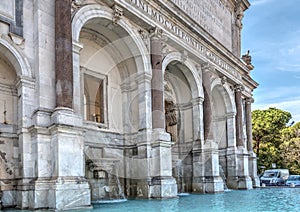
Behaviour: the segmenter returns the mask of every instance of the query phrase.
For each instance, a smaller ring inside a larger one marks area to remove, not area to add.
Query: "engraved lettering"
[[[189,45],[200,54],[219,67],[235,76],[237,75],[237,72],[229,65],[218,56],[211,51],[204,45],[199,41],[192,36],[179,26],[174,24],[170,19],[162,14],[152,6],[144,0],[125,0],[130,3],[138,9],[142,11],[152,19],[156,21],[158,25],[162,26],[166,30],[173,34],[184,41],[185,43]],[[187,2],[191,0],[170,0],[179,5],[184,9],[194,11],[196,14],[199,8],[209,7],[210,9],[214,8],[218,6],[225,10],[226,10],[225,6],[220,2],[216,0],[210,0],[219,3],[214,5],[209,5],[209,0],[199,1],[195,0],[193,4]],[[204,10],[204,14],[199,12],[198,11],[199,17],[209,18],[208,17],[217,19],[217,17],[213,17],[209,11]],[[208,27],[207,23],[203,25]],[[206,16],[204,17],[205,12]],[[219,20],[220,22],[223,20]]]

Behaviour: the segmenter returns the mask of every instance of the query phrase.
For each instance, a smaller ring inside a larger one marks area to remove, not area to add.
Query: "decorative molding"
[[[145,45],[149,52],[150,49],[149,46],[150,48],[149,37],[149,33],[146,31],[141,29],[139,30],[138,31],[138,32],[140,35]]]
[[[202,63],[201,66],[202,71],[214,71],[214,66],[208,62],[204,62],[206,63]]]
[[[188,57],[188,52],[186,50],[182,50],[184,51],[181,51],[181,62],[184,63],[187,61]]]
[[[86,0],[71,0],[71,12],[72,14],[76,11],[81,7],[86,4]]]
[[[198,97],[191,100],[193,106],[196,106],[200,104],[203,104],[204,100],[204,98],[202,97]]]
[[[221,78],[221,82],[223,86],[227,83],[227,77],[226,76],[222,76]]]
[[[252,58],[250,54],[250,53],[249,49],[246,53],[247,54],[242,55],[242,59],[244,63],[245,63],[247,67],[250,71],[254,69],[254,66],[252,64]]]
[[[163,40],[164,36],[163,35],[163,30],[157,27],[153,27],[155,28],[151,28],[149,31],[149,35],[151,39],[158,39]]]
[[[245,90],[245,89],[244,85],[240,84],[236,84],[234,87],[234,91],[237,92],[241,92]]]
[[[245,98],[245,103],[249,105],[252,105],[250,104],[254,103],[254,99],[251,97],[247,97],[249,98]]]
[[[21,48],[24,49],[25,38],[22,37],[13,33],[9,32],[8,35],[13,42],[15,44]]]
[[[113,24],[114,24],[116,25],[123,15],[124,11],[123,13],[123,9],[118,5],[116,4],[111,8],[114,10],[113,15],[113,19],[112,17]]]
[[[244,18],[244,13],[243,9],[241,5],[241,3],[238,3],[235,8],[234,13],[235,11],[235,17],[236,21],[235,22],[236,26],[240,29],[242,29],[243,25],[242,22],[243,16]]]

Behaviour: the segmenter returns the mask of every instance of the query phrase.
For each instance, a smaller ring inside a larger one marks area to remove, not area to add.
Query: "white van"
[[[268,170],[265,170],[265,171],[263,175],[260,179],[261,180],[261,184],[270,185],[284,185],[289,176],[289,170],[287,169],[272,169]]]

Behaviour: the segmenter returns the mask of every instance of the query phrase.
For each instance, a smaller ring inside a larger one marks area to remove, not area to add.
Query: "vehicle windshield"
[[[278,173],[279,172],[276,172],[268,171],[264,173],[263,177],[266,178],[272,178],[277,177]]]
[[[300,180],[300,177],[298,176],[289,176],[288,181],[293,181]]]

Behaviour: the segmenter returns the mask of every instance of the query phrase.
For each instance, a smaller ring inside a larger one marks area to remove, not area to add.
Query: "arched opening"
[[[100,18],[95,18],[88,21],[83,27],[80,34],[79,42],[83,44],[83,48],[80,52],[80,67],[83,91],[86,101],[83,107],[83,111],[85,121],[99,123],[99,127],[103,127],[120,132],[124,132],[124,125],[126,121],[123,116],[123,100],[128,93],[122,91],[122,87],[125,83],[129,88],[134,80],[134,77],[137,72],[137,68],[134,56],[131,47],[127,45],[134,43],[127,32],[119,26],[113,24],[111,20]],[[138,117],[138,106],[137,101],[133,100],[130,105],[131,123],[131,130],[137,129]],[[131,92],[129,96],[133,96],[137,93]]]
[[[131,155],[135,155],[136,145],[130,137],[137,133],[139,129],[141,112],[140,111],[141,105],[144,104],[139,97],[141,96],[137,81],[138,76],[143,75],[146,70],[140,50],[135,37],[126,25],[122,20],[117,24],[112,22],[110,13],[104,13],[96,6],[90,10],[82,8],[83,13],[87,12],[80,17],[91,17],[86,19],[83,25],[78,25],[81,29],[77,41],[82,47],[78,54],[78,67],[74,68],[74,76],[80,83],[80,109],[79,111],[82,116],[84,129],[85,153],[86,161],[92,161],[102,167],[103,171],[109,173],[109,180],[103,181],[96,179],[89,169],[86,172],[86,177],[91,182],[92,200],[96,200],[103,199],[108,197],[107,192],[114,192],[119,191],[115,194],[109,196],[116,198],[122,196],[119,192],[129,190],[124,187],[128,184],[133,184],[125,179],[135,179],[131,174],[137,172],[130,169],[131,163],[126,161],[125,151]],[[99,189],[106,192],[97,192]],[[79,31],[75,27],[74,32]],[[77,60],[75,54],[75,65]],[[110,191],[106,191],[109,186]],[[126,195],[131,195],[129,191]]]
[[[232,170],[232,165],[229,165],[233,162],[229,156],[228,158],[228,149],[233,146],[234,140],[234,132],[232,126],[234,117],[233,115],[234,113],[230,96],[225,87],[225,85],[222,85],[220,82],[213,86],[212,92],[213,110],[213,130],[215,142],[218,144],[219,166],[220,175],[223,179],[224,183],[224,186],[230,186],[230,182],[227,182],[229,176],[233,174],[234,170]]]
[[[13,180],[15,176],[15,171],[17,167],[18,157],[18,146],[16,145],[18,140],[17,130],[18,116],[18,99],[16,83],[17,79],[17,75],[16,71],[11,62],[1,50],[1,44],[0,47],[0,127],[1,131],[0,136],[0,146],[1,144],[0,153],[0,180],[7,181]],[[9,189],[10,184],[4,185],[4,183],[1,187],[1,191],[3,188],[4,190]]]
[[[165,78],[164,95],[165,105],[166,127],[166,131],[171,135],[171,139],[173,143],[172,150],[172,173],[177,182],[178,193],[188,192],[192,192],[192,157],[191,153],[193,148],[193,107],[192,102],[193,96],[190,84],[194,82],[194,79],[191,79],[189,75],[190,71],[186,65],[178,61],[173,61],[167,65],[165,72]]]

